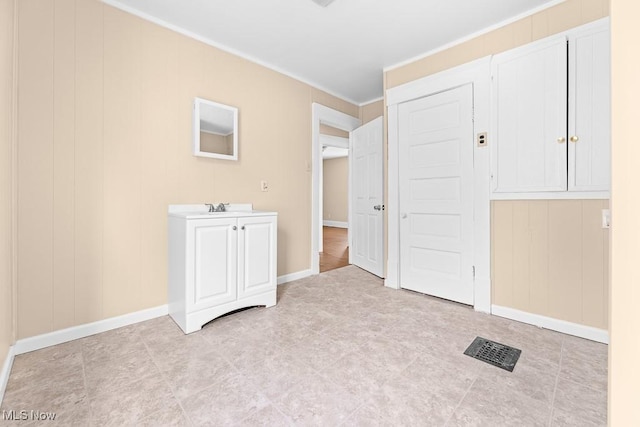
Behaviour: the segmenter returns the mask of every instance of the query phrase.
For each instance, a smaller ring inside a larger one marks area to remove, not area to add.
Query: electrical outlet
[[[263,179],[260,183],[261,187],[261,191],[266,192],[267,192],[269,188],[268,186],[268,182],[264,180]]]
[[[477,146],[479,147],[483,147],[487,146],[487,132],[477,133]]]

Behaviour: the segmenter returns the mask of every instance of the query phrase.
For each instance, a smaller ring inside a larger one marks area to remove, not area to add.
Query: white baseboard
[[[168,305],[163,305],[157,307],[144,310],[94,322],[64,329],[28,338],[18,340],[14,346],[14,354],[18,355],[81,338],[87,337],[95,334],[163,316],[168,314]]]
[[[10,346],[9,348],[0,373],[0,404],[2,403],[12,366],[14,358],[14,346]]]
[[[342,228],[348,229],[348,222],[347,222],[324,220],[323,222],[323,226],[331,227]]]
[[[600,329],[588,326],[557,319],[535,314],[525,312],[511,308],[491,305],[491,313],[494,315],[530,324],[544,328],[607,344],[609,343],[609,334],[607,330]]]
[[[283,275],[278,277],[277,280],[278,285],[284,284],[293,281],[305,278],[313,275],[312,270],[308,269],[309,270],[305,270],[289,274]]]

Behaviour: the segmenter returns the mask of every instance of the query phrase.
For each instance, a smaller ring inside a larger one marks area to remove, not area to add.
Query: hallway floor
[[[320,253],[320,273],[343,267],[349,265],[348,229],[344,228],[331,227],[323,226],[323,252]]]
[[[185,336],[167,316],[15,357],[2,410],[56,411],[58,422],[46,425],[222,425],[308,425],[335,426],[339,425],[504,426],[606,426],[607,346],[535,327],[476,312],[472,308],[411,292],[384,288],[380,279],[352,265],[278,287],[278,304],[272,308],[255,308],[215,320],[198,332]],[[462,354],[477,335],[519,348],[523,352],[512,374]]]

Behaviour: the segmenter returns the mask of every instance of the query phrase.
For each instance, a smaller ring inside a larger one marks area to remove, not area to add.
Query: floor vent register
[[[477,337],[465,351],[464,354],[485,362],[505,370],[512,372],[521,354],[521,350],[480,337]]]

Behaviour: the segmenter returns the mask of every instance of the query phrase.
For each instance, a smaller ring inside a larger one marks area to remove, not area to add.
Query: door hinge
[[[475,266],[472,266],[472,273],[474,280],[476,275],[476,270]]]

